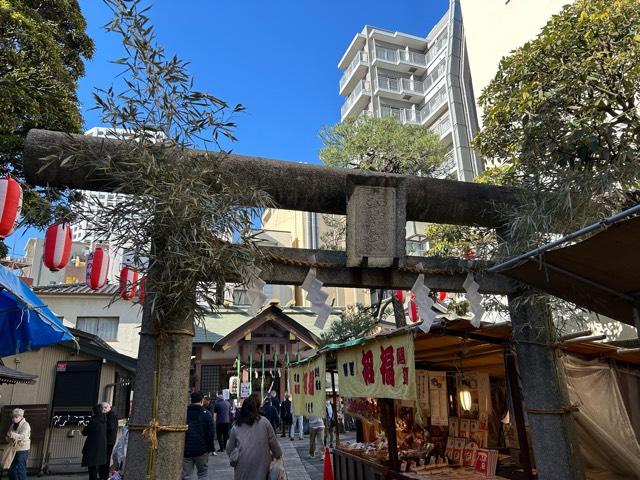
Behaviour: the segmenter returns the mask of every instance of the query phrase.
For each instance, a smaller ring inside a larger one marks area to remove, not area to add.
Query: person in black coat
[[[265,399],[263,406],[263,410],[265,418],[270,422],[275,432],[279,426],[280,420],[278,412],[269,399]]]
[[[292,410],[292,405],[291,401],[287,392],[285,392],[284,399],[281,403],[280,410],[280,414],[282,426],[282,437],[285,437],[293,421]]]
[[[108,462],[106,453],[107,447],[107,423],[106,416],[102,411],[102,405],[99,404],[93,407],[93,415],[89,423],[82,431],[82,435],[87,437],[82,452],[82,466],[88,467],[89,475],[89,480],[98,480],[98,468]],[[100,475],[100,480],[107,480],[108,477]]]
[[[188,429],[185,435],[184,457],[183,461],[182,478],[191,478],[194,467],[197,469],[197,475],[199,480],[208,478],[208,459],[209,453],[215,450],[214,444],[213,427],[212,420],[209,412],[207,412],[203,406],[203,395],[199,392],[195,392],[191,394],[191,403],[188,407],[187,412],[187,419]]]
[[[109,468],[111,461],[111,455],[116,442],[118,430],[118,420],[109,403],[103,401],[102,406],[102,412],[106,417],[106,463],[100,466],[99,473],[101,478],[109,478]]]

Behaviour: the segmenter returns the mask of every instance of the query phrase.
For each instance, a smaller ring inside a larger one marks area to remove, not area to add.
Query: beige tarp
[[[563,358],[565,367],[570,398],[571,402],[578,405],[579,409],[575,416],[581,448],[587,471],[587,479],[592,480],[623,480],[640,479],[640,448],[627,413],[616,379],[615,373],[608,363],[596,361],[584,361],[566,354]]]

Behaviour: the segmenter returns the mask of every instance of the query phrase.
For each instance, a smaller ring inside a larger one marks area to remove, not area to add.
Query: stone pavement
[[[308,472],[309,467],[304,464],[298,452],[303,453],[306,461],[308,462],[308,436],[302,441],[298,440],[290,441],[288,437],[282,438],[278,435],[278,439],[283,450],[284,462],[289,480],[322,480],[322,459],[319,460],[320,475],[319,477],[315,475],[312,477]],[[233,468],[229,466],[228,456],[224,453],[218,453],[217,456],[209,456],[209,480],[233,480]],[[82,474],[66,475],[46,475],[40,478],[43,480],[78,480],[87,478],[87,473]],[[196,479],[195,471],[191,478]],[[316,474],[316,469],[313,467],[312,471]],[[314,465],[318,460],[314,459]]]

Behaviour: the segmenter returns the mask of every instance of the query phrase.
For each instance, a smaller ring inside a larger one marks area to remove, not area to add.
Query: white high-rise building
[[[459,0],[450,0],[450,8],[441,20],[423,37],[366,26],[355,36],[338,64],[343,73],[339,83],[339,93],[346,98],[341,110],[341,121],[366,114],[376,117],[394,116],[404,124],[422,125],[435,131],[450,146],[448,178],[471,182],[483,169],[482,159],[471,149],[471,141],[478,128],[474,96],[472,88]]]

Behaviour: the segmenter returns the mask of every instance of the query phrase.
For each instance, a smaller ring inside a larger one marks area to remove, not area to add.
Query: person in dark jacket
[[[89,476],[89,480],[98,480],[98,471],[99,467],[107,463],[107,423],[106,416],[102,411],[102,404],[98,404],[93,407],[93,414],[88,425],[83,428],[82,435],[87,437],[82,452],[82,461],[81,465],[88,467]],[[100,480],[107,480],[108,476],[103,476],[101,471]]]
[[[195,466],[197,470],[197,477],[199,480],[208,479],[208,461],[209,453],[214,451],[213,436],[213,427],[210,413],[205,410],[203,406],[203,395],[199,392],[195,392],[191,394],[191,403],[188,407],[187,412],[187,419],[188,429],[185,436],[184,456],[182,472],[182,480],[189,480]]]
[[[222,394],[219,393],[213,409],[215,415],[216,431],[219,447],[219,452],[225,451],[227,440],[228,442],[231,417],[231,407],[228,401],[224,400]]]
[[[118,430],[118,420],[109,403],[103,401],[102,406],[102,413],[105,414],[106,420],[106,463],[100,466],[99,473],[101,478],[109,478],[109,468],[111,461],[111,455],[116,442]]]
[[[270,422],[273,428],[274,432],[276,432],[280,422],[278,412],[269,399],[265,399],[263,406],[263,410],[265,418]]]
[[[205,395],[203,401],[203,405],[205,410],[210,414],[210,417],[212,424],[214,440],[216,437],[216,433],[215,416],[213,410],[214,404],[211,400],[210,397]],[[213,456],[217,456],[215,449],[211,453]]]
[[[284,399],[281,403],[280,412],[281,421],[282,425],[282,437],[284,438],[293,421],[292,410],[292,406],[289,394],[285,391]]]

